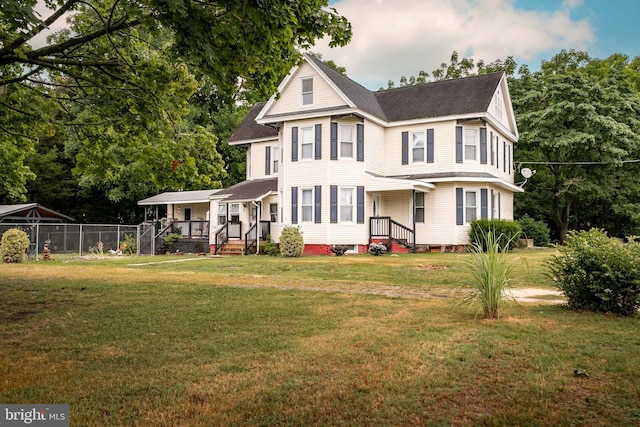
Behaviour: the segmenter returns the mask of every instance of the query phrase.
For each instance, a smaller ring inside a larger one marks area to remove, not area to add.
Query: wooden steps
[[[217,251],[217,255],[234,256],[240,255],[244,255],[245,241],[235,240],[234,241],[230,241],[226,243]]]

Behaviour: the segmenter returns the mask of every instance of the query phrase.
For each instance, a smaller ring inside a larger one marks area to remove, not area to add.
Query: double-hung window
[[[218,205],[218,224],[221,225],[225,224],[227,220],[227,205],[225,204],[222,204]]]
[[[476,219],[477,219],[477,212],[478,208],[477,199],[477,192],[473,191],[467,191],[465,194],[465,223],[470,223]]]
[[[492,219],[499,219],[499,215],[498,208],[499,204],[498,203],[498,199],[499,193],[493,192],[492,190],[491,195],[491,207],[492,213],[491,215]]]
[[[477,154],[478,150],[478,146],[477,129],[464,129],[464,160],[477,161],[478,159]]]
[[[416,192],[414,196],[414,221],[417,223],[425,223],[425,192]]]
[[[302,90],[302,105],[313,105],[313,78],[301,78]]]
[[[314,127],[305,127],[301,129],[301,159],[312,159],[313,157]]]
[[[340,222],[354,222],[354,188],[350,188],[340,188],[339,208],[340,216]]]
[[[230,221],[233,222],[238,223],[240,220],[240,204],[238,203],[234,203],[230,205]]]
[[[271,173],[275,174],[276,173],[278,172],[279,160],[279,147],[272,147],[271,150],[271,160],[272,164]]]
[[[425,148],[426,144],[425,131],[420,131],[418,132],[411,132],[412,156],[412,162],[424,162],[426,149]]]
[[[278,204],[276,203],[269,203],[269,208],[270,222],[275,223],[278,221]]]
[[[313,189],[301,189],[301,222],[313,222]]]
[[[340,127],[340,157],[345,158],[353,158],[354,146],[354,126],[342,125]]]

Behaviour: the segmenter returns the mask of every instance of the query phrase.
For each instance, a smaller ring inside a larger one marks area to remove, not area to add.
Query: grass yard
[[[454,292],[463,278],[461,266],[468,254],[402,255],[398,256],[307,257],[292,259],[248,256],[227,258],[138,257],[87,261],[73,259],[0,266],[0,403],[70,403],[71,426],[309,426],[314,425],[427,426],[640,426],[640,319],[570,311],[558,305],[512,304],[499,322],[477,318],[478,308],[458,305]],[[522,251],[512,256],[526,258],[526,265],[519,264],[516,285],[551,288],[541,269],[551,251]],[[588,371],[589,378],[574,376],[576,367]]]

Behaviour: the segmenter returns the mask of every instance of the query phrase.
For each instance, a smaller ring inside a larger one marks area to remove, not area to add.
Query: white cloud
[[[431,73],[443,62],[448,63],[452,52],[457,51],[460,55],[490,62],[512,55],[519,64],[528,63],[545,54],[553,55],[563,49],[586,49],[594,39],[593,28],[588,20],[572,20],[571,10],[581,6],[582,0],[566,0],[554,11],[536,11],[515,9],[513,0],[456,0],[444,2],[440,0],[339,0],[331,5],[351,21],[354,33],[351,43],[343,48],[329,49],[326,42],[320,42],[313,50],[322,53],[325,59],[333,59],[338,65],[346,67],[348,76],[372,89],[384,86],[388,80],[398,81],[401,76],[416,75],[421,69]]]

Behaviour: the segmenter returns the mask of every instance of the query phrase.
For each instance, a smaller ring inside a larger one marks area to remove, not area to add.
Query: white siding
[[[251,175],[246,177],[248,179],[253,179],[272,178],[278,176],[278,174],[273,172],[274,151],[273,147],[278,147],[278,140],[274,140],[266,142],[253,143],[250,150],[247,150],[247,156],[251,157],[247,164],[251,164]],[[265,175],[266,147],[272,147],[271,150],[270,175]]]
[[[332,107],[342,106],[347,104],[345,102],[326,81],[321,75],[317,74],[313,68],[308,64],[304,62],[297,70],[281,93],[280,96],[266,114],[268,115],[288,113]],[[302,86],[301,79],[310,77],[313,77],[313,105],[302,105]]]

